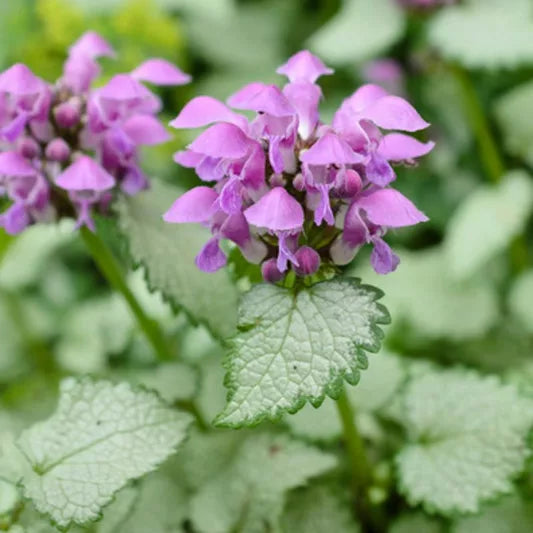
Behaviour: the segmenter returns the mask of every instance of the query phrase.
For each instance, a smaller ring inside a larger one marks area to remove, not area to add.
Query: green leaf
[[[381,53],[394,44],[402,36],[405,25],[405,18],[402,9],[392,0],[344,0],[342,8],[336,16],[324,25],[309,39],[309,47],[326,61],[351,64],[368,59]]]
[[[451,276],[448,258],[441,247],[434,247],[416,252],[397,250],[402,262],[396,271],[386,276],[377,275],[368,264],[352,272],[379,286],[387,295],[387,304],[396,324],[402,328],[406,323],[413,328],[419,336],[430,339],[448,337],[455,340],[461,340],[481,336],[494,324],[498,317],[498,305],[497,296],[490,279],[485,276],[474,277],[467,280],[458,281]]]
[[[516,156],[523,158],[529,165],[533,167],[533,124],[528,115],[527,110],[531,109],[533,105],[533,81],[529,81],[514,88],[496,101],[495,108],[496,117],[503,132],[503,138],[505,146],[510,153]]]
[[[104,510],[104,516],[102,522],[98,524],[98,533],[168,533],[182,531],[181,526],[188,513],[188,494],[185,486],[159,470],[150,474],[143,479],[139,487],[135,489],[127,487],[120,492],[114,502]]]
[[[105,381],[96,382],[67,379],[61,383],[59,404],[55,412],[48,420],[36,424],[22,433],[18,444],[34,470],[25,476],[23,482],[25,496],[31,498],[40,512],[49,514],[57,525],[64,528],[73,522],[81,524],[98,518],[102,507],[110,502],[115,492],[131,480],[139,477],[152,470],[172,453],[185,437],[187,428],[191,420],[190,416],[168,408],[154,393],[143,391],[135,391],[126,383],[115,385]]]
[[[494,504],[489,504],[483,509],[479,515],[464,518],[457,520],[451,529],[451,533],[530,533],[533,529],[533,503],[523,501],[518,495],[514,495],[500,500]]]
[[[204,533],[229,533],[237,530],[242,533],[250,533],[271,530],[281,516],[284,504],[284,495],[288,490],[305,484],[309,478],[322,474],[337,465],[335,457],[299,442],[290,440],[287,436],[257,433],[248,437],[236,448],[232,457],[223,464],[218,472],[211,470],[211,474],[200,488],[191,501],[191,519],[195,529]]]
[[[530,269],[519,276],[514,282],[509,292],[508,303],[509,308],[513,316],[517,318],[521,325],[527,329],[529,333],[533,334],[533,315],[531,305],[533,298],[533,269]]]
[[[448,6],[435,16],[429,28],[429,40],[446,58],[458,61],[470,68],[514,68],[524,64],[533,64],[533,42],[531,38],[533,27],[531,3],[527,0],[509,0],[503,3],[498,0],[482,0],[459,6]]]
[[[343,493],[339,487],[333,487],[322,485],[316,485],[293,493],[289,496],[281,522],[281,533],[323,533],[327,531],[334,533],[358,533],[360,529],[353,516],[349,504],[349,496]]]
[[[394,355],[380,352],[370,362],[368,370],[362,373],[360,381],[356,387],[347,387],[346,391],[356,411],[357,419],[357,425],[362,433],[367,437],[373,437],[375,425],[372,419],[372,414],[386,406],[405,380],[406,374],[404,366],[398,357]],[[311,405],[306,405],[299,412],[292,415],[285,416],[284,419],[293,434],[307,439],[323,441],[329,441],[340,436],[342,432],[342,428],[334,400],[326,399],[320,408],[316,409]]]
[[[72,242],[76,238],[73,229],[73,221],[64,219],[60,224],[54,225],[39,224],[28,228],[11,243],[0,263],[0,287],[9,290],[13,290],[24,287],[39,280],[46,263],[51,259],[58,249]]]
[[[233,332],[236,320],[237,300],[237,292],[225,271],[209,274],[199,271],[193,259],[210,237],[209,232],[199,225],[177,225],[164,223],[162,219],[163,214],[183,191],[156,180],[152,180],[152,189],[133,198],[123,199],[118,206],[120,228],[128,240],[131,257],[135,265],[144,265],[147,271],[147,278],[151,289],[160,291],[175,306],[182,307],[193,319],[206,324],[215,335],[225,337]]]
[[[533,179],[524,171],[512,171],[503,177],[501,183],[496,186],[482,185],[464,201],[453,215],[449,223],[445,244],[453,274],[459,279],[463,279],[475,273],[497,254],[505,249],[514,237],[523,230],[533,206]]]
[[[437,373],[427,373],[412,382],[406,391],[404,417],[410,440],[397,457],[401,490],[413,506],[422,502],[428,510],[447,514],[455,512],[478,512],[480,503],[512,490],[512,478],[520,472],[529,453],[526,437],[533,423],[533,403],[520,396],[512,385],[502,385],[496,377],[482,377],[472,372],[454,370]]]
[[[296,293],[270,284],[257,285],[244,295],[239,310],[239,326],[241,330],[232,340],[232,349],[226,358],[225,365],[228,371],[225,383],[229,390],[227,407],[216,419],[217,424],[234,427],[255,424],[266,418],[276,419],[284,413],[298,411],[308,400],[318,407],[326,396],[338,397],[344,379],[354,385],[359,379],[359,371],[367,366],[365,350],[376,352],[384,335],[378,325],[388,323],[390,319],[387,310],[376,301],[383,295],[380,290],[364,285],[354,279],[342,279],[320,283]]]

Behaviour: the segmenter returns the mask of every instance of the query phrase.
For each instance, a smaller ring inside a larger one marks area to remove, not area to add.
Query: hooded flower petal
[[[122,127],[127,136],[132,140],[135,145],[153,145],[163,143],[167,141],[171,138],[167,131],[157,118],[151,115],[144,114],[135,115],[127,120]]]
[[[375,271],[379,274],[388,274],[396,269],[400,261],[398,257],[385,242],[380,238],[378,238],[373,241],[374,247],[371,256],[371,263]]]
[[[191,76],[183,72],[173,64],[163,59],[157,58],[153,58],[144,62],[131,72],[131,76],[135,79],[162,86],[167,85],[181,85],[189,83],[191,80]]]
[[[365,211],[369,220],[376,225],[388,227],[401,227],[408,226],[427,221],[426,215],[417,209],[414,204],[399,192],[390,188],[377,190],[357,200],[357,206]]]
[[[207,129],[187,147],[194,152],[200,153],[212,157],[218,157],[234,159],[238,159],[246,155],[250,147],[250,140],[239,127],[229,123],[220,123],[212,126]]]
[[[383,137],[378,148],[378,153],[386,159],[390,161],[397,161],[414,159],[427,154],[434,148],[435,143],[431,141],[426,143],[421,142],[410,136],[398,133],[393,133]]]
[[[110,189],[115,185],[115,179],[103,168],[90,157],[85,155],[79,157],[76,161],[64,170],[55,180],[56,185],[64,189],[71,191],[102,191]]]
[[[362,117],[373,122],[378,126],[385,129],[395,130],[416,131],[427,128],[429,125],[407,101],[402,98],[395,96],[385,96],[377,100],[364,109],[361,113]]]
[[[0,153],[0,176],[17,177],[29,177],[35,175],[36,171],[34,167],[21,155],[18,152],[11,151]]]
[[[45,82],[33,74],[33,73],[25,64],[17,63],[2,73],[0,75],[0,92],[9,93],[18,96],[22,96],[37,95],[46,88]]]
[[[384,187],[396,179],[395,173],[388,161],[379,152],[371,152],[368,162],[365,168],[367,179],[372,183],[380,187]]]
[[[113,49],[106,40],[101,37],[100,35],[93,31],[88,31],[81,36],[69,49],[70,54],[78,56],[82,55],[92,59],[105,56],[110,57],[114,57],[115,53]]]
[[[287,98],[297,113],[299,122],[298,127],[298,133],[304,140],[308,139],[314,130],[319,120],[319,115],[318,106],[322,93],[318,86],[308,82],[302,81],[287,84],[283,89],[283,93]]]
[[[290,82],[304,81],[305,82],[314,83],[321,75],[331,75],[334,71],[326,66],[319,58],[307,50],[303,50],[293,55],[285,64],[283,64],[275,71],[288,77]]]
[[[212,123],[219,122],[225,122],[232,123],[244,129],[247,122],[245,117],[230,110],[225,104],[214,98],[207,96],[199,96],[194,98],[184,106],[178,116],[174,120],[170,122],[171,126],[177,129],[186,128],[195,128],[205,126]]]
[[[304,214],[302,206],[282,187],[275,187],[256,203],[244,211],[244,215],[249,223],[259,227],[266,228],[272,231],[294,230],[302,227],[304,219]]]
[[[210,219],[214,211],[214,205],[218,198],[218,194],[212,188],[204,186],[199,186],[188,191],[178,198],[167,212],[163,215],[163,219],[167,222],[174,223],[183,223],[206,222]]]
[[[300,160],[305,163],[313,165],[346,164],[355,164],[363,161],[364,157],[354,151],[348,143],[332,132],[327,132],[308,150],[301,153]]]
[[[118,101],[129,101],[143,98],[146,94],[146,88],[130,75],[126,74],[119,74],[112,77],[111,80],[98,91],[99,98]]]
[[[388,92],[383,88],[377,85],[371,84],[366,84],[357,89],[351,96],[344,101],[341,107],[341,110],[349,111],[353,113],[359,113],[375,102],[388,95]]]
[[[259,82],[255,82],[246,86],[228,98],[227,103],[232,107],[239,109],[248,110],[257,112],[266,113],[275,117],[283,117],[295,115],[295,111],[280,89],[274,85],[267,85]]]

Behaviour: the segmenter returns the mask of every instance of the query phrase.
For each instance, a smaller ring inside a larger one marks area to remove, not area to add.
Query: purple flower
[[[50,85],[34,75],[25,65],[17,64],[0,74],[0,136],[3,141],[0,150],[0,192],[10,203],[6,212],[0,215],[0,225],[13,234],[31,224],[77,213],[78,225],[85,224],[92,228],[91,211],[105,211],[113,196],[112,191],[119,190],[126,194],[135,194],[149,185],[139,165],[139,146],[163,143],[171,137],[156,116],[161,106],[158,97],[140,82],[145,81],[158,85],[180,85],[189,81],[190,77],[165,60],[154,58],[146,61],[131,73],[115,75],[100,89],[91,89],[91,84],[101,71],[96,59],[103,56],[113,57],[114,53],[110,45],[96,33],[88,32],[72,45],[60,80]]]
[[[328,268],[350,262],[359,248],[367,243],[373,246],[371,261],[377,272],[384,273],[395,270],[399,260],[383,239],[388,229],[416,224],[428,219],[407,199],[389,185],[396,178],[392,164],[411,163],[434,148],[432,142],[421,142],[404,133],[425,129],[428,125],[405,99],[392,95],[377,85],[365,85],[342,103],[331,125],[321,124],[318,108],[322,95],[316,79],[333,71],[307,50],[296,54],[277,70],[290,80],[281,88],[259,82],[250,83],[229,97],[226,104],[207,96],[195,97],[170,124],[177,128],[207,127],[185,150],[175,154],[174,159],[180,165],[194,169],[202,181],[213,185],[197,187],[181,196],[163,217],[170,223],[200,223],[211,229],[212,237],[197,257],[196,264],[203,270],[211,272],[223,266],[227,260],[220,247],[220,239],[228,239],[238,246],[250,262],[262,262],[261,270],[266,281],[279,282],[290,268],[299,276],[309,276]],[[233,109],[256,113],[250,120]]]

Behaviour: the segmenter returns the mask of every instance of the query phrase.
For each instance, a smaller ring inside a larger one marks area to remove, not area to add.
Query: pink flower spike
[[[212,157],[218,157],[234,159],[238,159],[245,156],[249,149],[251,141],[238,126],[228,123],[219,123],[210,127],[194,140],[187,148],[192,151]]]
[[[386,159],[390,161],[395,161],[410,160],[427,154],[435,147],[435,142],[431,141],[424,143],[410,136],[398,133],[393,133],[383,137],[378,148],[378,153]]]
[[[138,114],[128,119],[123,125],[123,130],[135,145],[155,145],[168,141],[171,137],[159,120],[152,115]]]
[[[105,56],[110,57],[114,57],[115,53],[113,49],[106,40],[102,38],[99,34],[93,31],[89,31],[85,33],[70,47],[69,51],[70,55],[83,55],[92,59]]]
[[[308,150],[301,153],[300,160],[305,163],[312,165],[345,164],[352,164],[361,163],[365,158],[361,155],[353,151],[349,144],[332,132],[327,132]]]
[[[115,184],[115,179],[102,167],[89,156],[80,156],[75,162],[68,167],[56,178],[55,183],[62,188],[71,191],[104,191],[112,188]]]
[[[232,123],[240,127],[244,130],[246,126],[247,121],[245,117],[230,110],[225,104],[214,98],[207,96],[199,96],[194,98],[184,106],[179,114],[174,120],[170,122],[170,126],[179,129],[195,128],[202,127],[215,122],[225,122]]]
[[[6,152],[0,153],[0,176],[17,177],[30,177],[36,175],[36,170],[24,157],[17,152],[10,151]]]
[[[35,95],[44,90],[46,86],[45,82],[33,74],[33,73],[25,64],[17,63],[0,74],[0,92],[4,92],[20,96]]]
[[[413,203],[399,192],[390,188],[377,190],[357,200],[356,203],[358,207],[365,210],[368,218],[374,224],[387,227],[401,227],[413,225],[429,220],[427,216],[416,208]]]
[[[416,131],[427,128],[430,124],[423,120],[414,107],[402,98],[395,96],[386,96],[377,100],[362,111],[361,117],[370,120],[383,129],[411,131]]]
[[[131,76],[135,79],[162,86],[169,85],[184,85],[191,81],[191,76],[183,72],[173,64],[163,59],[157,58],[153,58],[144,62],[131,72]]]
[[[163,216],[164,221],[170,223],[184,223],[207,222],[211,217],[214,211],[214,205],[219,195],[211,187],[199,186],[188,191],[178,198],[167,212]]]
[[[228,105],[237,109],[249,110],[257,112],[262,112],[277,117],[285,117],[294,115],[295,111],[287,99],[278,87],[274,85],[268,85],[258,82],[254,82],[247,85],[240,90],[229,97],[227,101]]]
[[[321,75],[329,75],[333,73],[333,69],[329,68],[316,56],[307,50],[303,50],[293,55],[285,64],[283,64],[275,71],[279,74],[287,76],[290,82],[303,81],[314,83]]]
[[[282,187],[275,187],[264,196],[256,203],[244,211],[245,218],[251,224],[258,227],[266,228],[272,231],[295,230],[302,227],[304,220],[304,214],[303,209],[299,202],[295,199]]]

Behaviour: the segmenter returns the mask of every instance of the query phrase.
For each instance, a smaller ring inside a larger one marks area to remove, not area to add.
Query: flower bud
[[[352,169],[347,169],[344,173],[342,181],[339,188],[339,192],[342,197],[350,198],[354,196],[361,191],[362,187],[362,180],[358,172]]]
[[[271,283],[275,283],[283,279],[284,275],[277,267],[276,260],[272,258],[262,263],[261,267],[261,271],[263,276],[263,279],[267,282]]]
[[[302,174],[300,173],[299,173],[294,177],[293,181],[293,185],[297,191],[304,191],[305,189],[305,181]]]
[[[313,248],[306,246],[302,246],[296,251],[295,255],[298,265],[293,264],[293,268],[296,273],[300,276],[305,276],[314,274],[318,270],[321,261],[320,256]]]
[[[57,123],[59,127],[64,128],[69,128],[77,124],[81,117],[80,111],[81,105],[77,99],[72,98],[68,101],[60,104],[55,107],[54,112],[54,116]]]
[[[33,138],[29,137],[22,137],[18,143],[18,150],[21,155],[25,158],[29,159],[33,159],[40,154],[40,149],[39,145]]]
[[[66,161],[70,155],[70,148],[66,142],[61,138],[54,138],[47,146],[45,152],[46,158],[51,161],[62,162]]]

